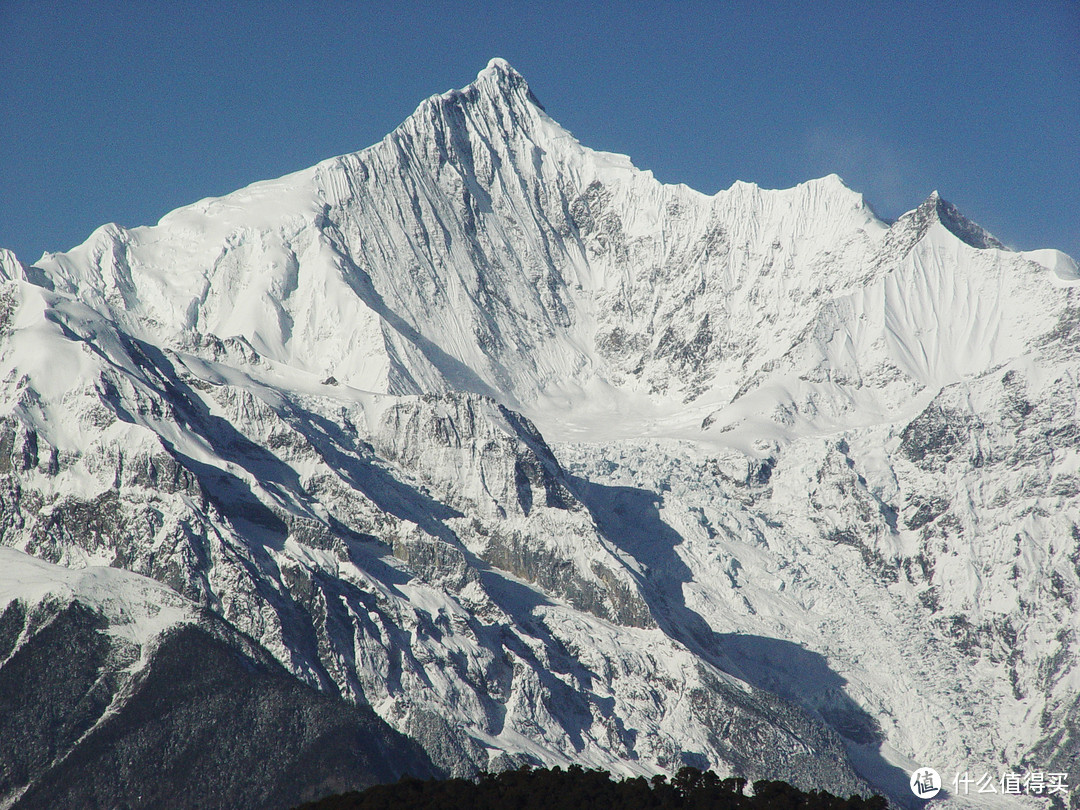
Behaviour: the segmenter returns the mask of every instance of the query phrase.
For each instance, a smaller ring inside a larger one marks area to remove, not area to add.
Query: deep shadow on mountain
[[[420,746],[393,731],[367,707],[356,706],[300,682],[248,639],[209,615],[201,626],[185,625],[167,632],[143,669],[129,683],[125,670],[140,653],[109,633],[103,619],[77,601],[45,618],[8,608],[1,623],[32,634],[0,668],[0,796],[30,786],[12,806],[18,810],[108,808],[282,808],[330,794],[394,780],[406,774],[440,776]]]
[[[841,736],[860,775],[872,785],[905,802],[911,799],[906,772],[883,759],[877,749],[884,740],[877,721],[845,693],[846,680],[830,668],[824,656],[784,639],[737,633],[717,633],[700,615],[686,604],[682,587],[693,580],[691,571],[675,551],[683,538],[659,517],[661,494],[633,487],[601,485],[576,476],[568,476],[575,492],[591,511],[603,536],[631,556],[647,571],[642,593],[661,628],[714,666],[760,689],[794,703]]]

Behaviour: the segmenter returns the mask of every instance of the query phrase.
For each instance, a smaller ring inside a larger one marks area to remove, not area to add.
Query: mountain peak
[[[543,110],[543,106],[533,94],[524,76],[504,59],[500,57],[494,57],[488,63],[485,68],[480,71],[473,83],[462,91],[466,93],[472,89],[493,91],[497,94],[509,97],[515,93],[519,93],[530,102]]]
[[[979,249],[1005,249],[1004,245],[986,230],[966,217],[952,204],[943,198],[938,191],[934,190],[920,206],[913,212],[915,221],[928,224],[937,221],[959,239],[970,246]]]
[[[493,86],[503,91],[511,91],[521,88],[528,92],[528,84],[523,75],[510,65],[506,60],[499,57],[494,57],[488,63],[477,75],[470,87],[478,87]]]
[[[498,80],[506,78],[513,78],[522,79],[521,74],[515,69],[504,59],[500,57],[493,57],[488,63],[486,67],[480,71],[477,77],[478,81],[490,77]]]
[[[934,190],[917,208],[904,214],[892,225],[888,242],[890,249],[903,255],[922,239],[931,225],[937,222],[962,242],[977,249],[1006,249],[1002,243],[986,230],[966,217],[952,204],[943,198],[938,190]]]

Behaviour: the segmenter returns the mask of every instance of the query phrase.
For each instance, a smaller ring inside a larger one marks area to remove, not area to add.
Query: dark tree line
[[[670,782],[663,776],[629,778],[614,782],[607,772],[574,766],[564,769],[525,768],[480,776],[477,780],[456,779],[424,781],[407,777],[394,784],[378,785],[361,792],[351,792],[304,805],[296,810],[667,810],[674,807],[689,810],[886,810],[887,801],[879,796],[867,799],[856,796],[844,799],[825,792],[803,792],[782,781],[754,781],[752,797],[745,794],[746,780],[739,778],[720,779],[715,773],[684,766]]]

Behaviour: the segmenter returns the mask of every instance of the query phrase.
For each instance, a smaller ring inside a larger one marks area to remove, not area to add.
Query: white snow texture
[[[136,606],[161,595],[162,611],[135,610],[125,626],[147,637],[201,604],[248,633],[302,679],[369,704],[451,770],[578,762],[642,775],[690,764],[850,793],[871,786],[907,801],[910,769],[1001,773],[1075,762],[1080,524],[1080,428],[1077,415],[1080,271],[1059,251],[1010,252],[936,194],[889,226],[834,174],[784,191],[740,183],[713,196],[660,183],[625,157],[586,149],[546,114],[519,73],[494,59],[467,88],[431,97],[378,145],[167,214],[155,227],[102,226],[83,245],[27,266],[0,250],[0,543],[62,566],[55,569],[0,553],[0,602],[61,589],[108,613],[110,588]],[[1008,797],[952,797],[991,807]]]

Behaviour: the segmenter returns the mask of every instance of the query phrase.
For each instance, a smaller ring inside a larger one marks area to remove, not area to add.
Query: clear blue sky
[[[0,243],[32,262],[44,251],[69,249],[102,223],[150,224],[175,207],[286,173],[378,141],[429,95],[469,83],[492,56],[502,56],[522,72],[551,115],[593,148],[625,153],[664,182],[683,182],[710,194],[740,179],[780,188],[835,171],[890,219],[915,206],[935,188],[971,217],[1017,248],[1058,247],[1080,258],[1080,0],[1033,2],[653,2],[603,4],[558,2],[441,3],[317,2],[32,2],[0,0]]]

